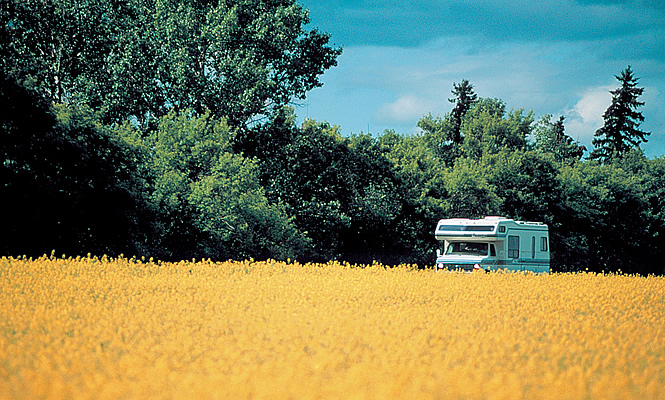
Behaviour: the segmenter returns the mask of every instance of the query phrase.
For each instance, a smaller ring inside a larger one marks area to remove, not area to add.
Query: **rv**
[[[549,273],[550,267],[550,260],[548,226],[539,222],[526,222],[500,217],[486,217],[482,219],[443,219],[438,222],[435,231],[435,238],[442,242],[436,252],[436,270],[461,270],[466,271],[483,270],[487,271],[494,270],[531,271],[537,273]]]

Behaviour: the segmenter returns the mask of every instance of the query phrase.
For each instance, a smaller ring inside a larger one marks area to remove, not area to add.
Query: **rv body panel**
[[[481,219],[441,219],[436,227],[435,234],[436,239],[442,242],[437,252],[436,269],[453,269],[469,271],[480,269],[486,270],[503,269],[517,271],[530,271],[538,273],[548,273],[550,264],[549,238],[547,225],[541,223],[517,221],[510,219],[498,217],[488,217]]]

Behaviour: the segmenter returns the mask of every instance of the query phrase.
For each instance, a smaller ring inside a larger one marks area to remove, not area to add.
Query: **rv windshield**
[[[484,256],[488,256],[488,243],[470,242],[454,242],[450,243],[446,251],[446,255],[465,255]]]

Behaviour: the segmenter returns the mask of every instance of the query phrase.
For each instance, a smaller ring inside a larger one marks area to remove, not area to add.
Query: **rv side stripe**
[[[549,265],[551,260],[547,259],[512,259],[510,260],[498,260],[497,265],[502,265],[523,264],[540,264]]]

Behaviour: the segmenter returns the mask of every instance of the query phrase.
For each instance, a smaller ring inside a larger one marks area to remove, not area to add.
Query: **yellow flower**
[[[52,254],[35,260],[0,258],[0,399],[54,398],[272,398],[453,398],[493,398],[498,399],[565,398],[665,398],[665,278],[582,273],[541,275],[498,272],[486,274],[438,274],[409,265],[390,269],[378,263],[362,266],[334,261],[323,264],[302,264],[292,261],[187,262],[167,263],[121,258],[55,258]]]

